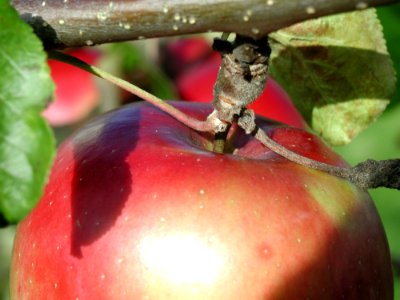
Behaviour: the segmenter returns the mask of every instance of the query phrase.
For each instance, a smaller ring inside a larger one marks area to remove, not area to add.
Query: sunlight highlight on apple
[[[200,284],[204,285],[214,283],[221,274],[222,268],[225,263],[225,259],[219,251],[198,237],[191,235],[175,235],[166,237],[154,236],[147,237],[142,240],[139,247],[142,261],[150,272],[154,273],[163,278],[175,284]]]

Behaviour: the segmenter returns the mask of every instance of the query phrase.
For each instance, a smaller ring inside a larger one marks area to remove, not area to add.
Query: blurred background
[[[208,34],[186,37],[148,40],[100,46],[87,49],[69,50],[70,54],[96,65],[137,85],[163,99],[181,99],[191,101],[211,101],[213,84],[215,81],[220,60],[219,54],[212,51],[210,46],[214,35]],[[140,99],[128,94],[109,84],[73,67],[54,61],[48,61],[52,74],[57,86],[55,100],[43,114],[53,127],[59,144],[84,122],[95,115]],[[397,90],[390,105],[381,117],[350,144],[342,147],[334,148],[352,165],[370,158],[377,159],[400,158],[400,79],[397,84]],[[395,299],[400,297],[400,207],[400,192],[386,189],[377,189],[370,192],[383,221],[393,258],[396,294]],[[400,33],[398,29],[400,17],[400,4],[378,8],[378,15],[382,23],[386,40],[397,74],[400,74]],[[284,94],[272,79],[268,84],[267,89],[253,107],[257,113],[296,126],[302,125],[293,121],[296,117],[289,103],[270,111],[277,93]],[[15,226],[0,228],[0,300],[8,300],[8,276]],[[266,109],[266,100],[270,106]]]

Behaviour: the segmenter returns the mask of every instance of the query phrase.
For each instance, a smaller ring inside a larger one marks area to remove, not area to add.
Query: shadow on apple
[[[97,141],[93,144],[90,139],[79,143],[74,149],[75,172],[73,176],[71,200],[72,210],[72,230],[71,253],[77,257],[82,257],[81,248],[94,242],[112,227],[120,214],[125,202],[131,193],[132,180],[129,166],[126,162],[126,157],[135,147],[138,132],[139,120],[122,114],[105,125],[101,124],[95,125],[90,128],[94,134],[90,136]],[[79,133],[75,139],[79,141]],[[119,130],[123,134],[116,134]],[[102,190],[100,194],[96,189]],[[112,119],[112,114],[107,116]],[[108,152],[108,156],[103,154]]]

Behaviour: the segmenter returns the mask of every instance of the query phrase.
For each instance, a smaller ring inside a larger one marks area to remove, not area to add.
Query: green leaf
[[[390,56],[391,56],[397,75],[400,75],[400,51],[399,51],[400,32],[398,28],[400,17],[400,3],[396,3],[388,6],[382,6],[377,8],[377,12],[378,16],[381,21],[383,28],[384,35],[386,40]],[[390,107],[392,107],[399,102],[400,98],[400,82],[397,80],[396,91],[393,97],[394,101],[391,102]]]
[[[40,115],[47,102],[51,97],[54,89],[47,64],[46,56],[40,41],[33,33],[31,28],[20,19],[17,13],[6,0],[0,0],[0,67],[1,73],[0,82],[0,213],[8,222],[13,223],[20,221],[34,206],[41,195],[50,167],[55,150],[55,142],[51,131],[47,124]]]
[[[271,60],[271,74],[286,90],[293,100],[296,106],[313,129],[332,145],[342,145],[349,142],[379,116],[386,107],[395,89],[395,76],[391,59],[387,51],[382,29],[374,9],[366,10],[325,17],[300,23],[276,32],[270,35],[272,51]]]

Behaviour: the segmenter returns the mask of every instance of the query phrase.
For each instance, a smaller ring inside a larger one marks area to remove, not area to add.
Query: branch
[[[400,0],[217,0],[178,0],[174,1],[154,0],[117,0],[113,1],[99,0],[61,0],[57,1],[47,0],[13,0],[12,3],[24,20],[32,26],[47,48],[57,48],[83,46],[136,39],[208,32],[208,31],[227,32],[234,32],[255,38],[267,35],[269,33],[301,21],[327,15],[398,2]]]

